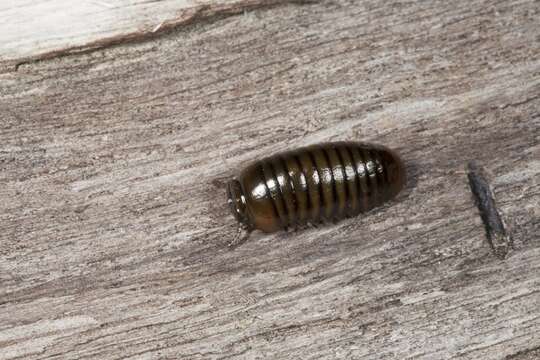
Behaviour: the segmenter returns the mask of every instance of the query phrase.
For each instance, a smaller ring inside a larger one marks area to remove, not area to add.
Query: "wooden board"
[[[535,0],[398,2],[364,1],[336,1],[302,5],[290,4],[194,24],[146,41],[27,64],[0,75],[0,225],[0,359],[251,359],[260,358],[305,359],[537,359],[540,354],[540,107],[540,3]],[[398,150],[406,161],[410,180],[405,192],[394,202],[364,216],[331,226],[266,236],[259,234],[232,252],[226,246],[238,229],[226,206],[224,183],[248,162],[272,152],[327,140],[363,140],[386,144]],[[500,212],[514,243],[503,261],[492,252],[468,184],[466,164],[473,159],[485,168]]]

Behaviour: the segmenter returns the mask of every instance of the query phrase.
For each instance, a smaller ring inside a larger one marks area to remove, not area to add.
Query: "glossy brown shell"
[[[245,168],[236,179],[230,181],[228,185],[228,202],[234,215],[246,228],[272,232],[305,225],[311,223],[331,222],[358,215],[375,207],[394,197],[405,186],[406,176],[404,165],[396,153],[389,149],[379,145],[351,142],[336,142],[319,144],[277,154],[260,160]]]

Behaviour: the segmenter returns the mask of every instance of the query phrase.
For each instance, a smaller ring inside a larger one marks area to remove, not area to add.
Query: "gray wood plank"
[[[537,357],[540,341],[540,51],[539,4],[538,0],[395,2],[368,0],[360,2],[335,1],[301,5],[286,5],[196,24],[154,39],[71,56],[30,63],[0,75],[0,311],[0,359],[160,359],[252,359],[256,358],[325,359],[532,359]],[[245,164],[272,152],[321,141],[357,139],[385,144],[397,149],[406,161],[410,179],[407,190],[393,203],[366,215],[331,226],[273,235],[258,234],[233,252],[225,248],[238,229],[226,206],[224,183]],[[468,184],[466,164],[473,159],[485,168],[500,211],[514,244],[503,261],[492,252]]]

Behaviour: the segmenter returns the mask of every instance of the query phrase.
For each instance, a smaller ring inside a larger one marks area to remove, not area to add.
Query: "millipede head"
[[[240,183],[236,178],[228,182],[227,187],[228,204],[233,215],[236,219],[241,225],[246,230],[251,228],[251,224],[247,213],[246,200]]]

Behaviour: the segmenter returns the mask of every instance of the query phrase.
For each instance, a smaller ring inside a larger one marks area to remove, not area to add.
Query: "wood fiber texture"
[[[285,0],[89,0],[74,2],[70,0],[16,0],[0,4],[0,72],[9,71],[27,62],[92,51],[104,47],[152,38],[180,26],[214,17],[240,13],[255,8],[267,7],[286,2]]]
[[[0,75],[0,359],[538,359],[540,344],[540,1],[532,0],[338,1],[273,6],[236,15],[217,16],[149,39],[73,55],[28,62]],[[274,152],[324,141],[357,140],[380,143],[397,149],[405,161],[410,179],[406,189],[395,201],[367,214],[334,225],[272,235],[254,234],[248,242],[233,251],[226,249],[238,230],[226,204],[224,183],[247,163]],[[471,160],[484,167],[512,243],[504,259],[497,257],[491,249],[468,183],[466,167]]]

